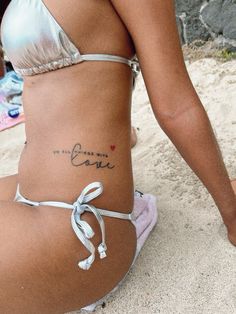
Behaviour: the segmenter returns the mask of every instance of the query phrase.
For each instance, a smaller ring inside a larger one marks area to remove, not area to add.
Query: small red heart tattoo
[[[111,145],[110,147],[112,151],[114,151],[116,147],[115,145]]]

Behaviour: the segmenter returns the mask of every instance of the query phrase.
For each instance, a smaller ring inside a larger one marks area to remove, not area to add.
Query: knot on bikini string
[[[84,188],[77,200],[72,204],[73,208],[71,216],[71,224],[74,231],[76,235],[90,253],[91,253],[89,257],[79,262],[78,265],[82,270],[88,270],[91,266],[95,259],[95,248],[90,239],[94,236],[94,232],[90,225],[85,221],[81,219],[81,216],[85,211],[93,213],[97,220],[100,226],[102,237],[102,241],[98,247],[98,252],[101,259],[106,258],[106,253],[107,247],[105,241],[105,226],[104,221],[99,211],[94,205],[87,204],[92,200],[99,196],[103,191],[103,185],[99,182],[93,182]]]

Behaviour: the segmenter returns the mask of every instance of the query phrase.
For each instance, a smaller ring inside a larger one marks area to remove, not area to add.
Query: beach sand
[[[158,201],[159,219],[156,228],[152,233],[126,280],[115,294],[109,298],[104,309],[99,309],[96,313],[145,314],[159,313],[166,314],[177,313],[186,314],[236,314],[236,248],[227,241],[226,230],[219,213],[211,197],[196,176],[182,158],[173,145],[158,125],[153,115],[143,81],[140,74],[133,97],[132,122],[137,129],[138,143],[132,151],[135,183],[136,188],[146,193],[156,194]],[[236,60],[224,63],[212,58],[192,61],[186,61],[189,73],[196,89],[208,114],[221,149],[230,177],[236,177]],[[0,177],[16,173],[20,152],[25,142],[24,123],[13,128],[0,133]]]

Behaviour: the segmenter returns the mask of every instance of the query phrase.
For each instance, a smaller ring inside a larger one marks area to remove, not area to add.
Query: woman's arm
[[[132,37],[135,45],[145,83],[149,97],[155,116],[163,130],[166,133],[188,164],[204,184],[212,196],[221,213],[223,220],[228,229],[230,239],[236,246],[236,197],[233,190],[215,137],[207,115],[195,90],[189,77],[184,61],[178,34],[175,17],[174,1],[170,0],[141,0],[137,1],[133,0],[111,0],[114,7],[126,26]]]

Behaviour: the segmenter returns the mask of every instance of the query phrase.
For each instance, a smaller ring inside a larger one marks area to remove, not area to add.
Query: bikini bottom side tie
[[[39,206],[41,205],[58,207],[72,210],[71,217],[71,225],[76,236],[90,253],[89,257],[83,260],[78,262],[79,267],[84,270],[88,270],[94,262],[95,258],[95,252],[96,250],[93,244],[90,240],[94,235],[94,232],[91,226],[85,221],[81,217],[84,212],[88,212],[92,213],[95,217],[100,227],[101,232],[102,236],[102,240],[97,249],[101,259],[105,258],[106,254],[107,248],[105,240],[105,225],[102,216],[104,216],[133,221],[133,212],[129,214],[121,213],[98,208],[88,203],[103,193],[103,187],[101,182],[93,182],[84,188],[80,195],[77,199],[73,204],[63,203],[65,202],[47,201],[37,202],[28,200],[21,195],[19,189],[19,185],[17,186],[17,190],[16,195],[14,200],[18,202],[24,203],[33,206]]]
[[[144,194],[138,191],[135,191],[134,196],[134,206],[132,212],[127,214],[98,208],[88,203],[92,200],[101,195],[103,191],[103,187],[101,182],[93,182],[85,187],[77,199],[73,204],[63,203],[65,202],[47,201],[38,202],[29,200],[22,196],[19,190],[19,186],[18,184],[15,197],[15,201],[34,206],[38,206],[43,205],[64,208],[72,210],[71,217],[71,225],[74,232],[77,237],[89,252],[90,256],[78,262],[78,267],[84,270],[88,270],[94,262],[96,249],[90,239],[94,236],[94,232],[91,226],[87,222],[82,219],[81,215],[85,212],[90,212],[95,216],[100,228],[102,236],[102,240],[97,249],[101,259],[106,258],[108,249],[106,244],[105,233],[105,224],[102,216],[105,216],[119,219],[130,220],[134,225],[136,229],[137,242],[136,251],[131,267],[132,267],[144,244],[157,222],[158,215],[155,196],[151,194]],[[94,303],[82,309],[90,312],[103,303],[106,298],[118,288],[125,278],[129,271],[124,276],[120,283],[106,296]]]

